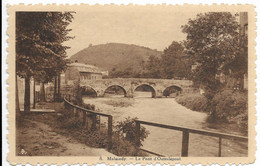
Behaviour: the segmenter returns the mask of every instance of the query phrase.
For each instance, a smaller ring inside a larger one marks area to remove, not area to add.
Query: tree
[[[197,81],[207,89],[205,90],[211,91],[213,94],[218,91],[221,86],[218,78],[216,77],[219,72],[223,66],[225,64],[235,59],[235,58],[239,53],[239,26],[237,21],[235,17],[231,13],[225,12],[209,12],[211,13],[198,14],[196,18],[192,20],[190,19],[186,25],[182,26],[183,33],[187,33],[187,37],[185,45],[186,51],[187,54],[192,56],[193,60],[199,64],[194,73],[193,81]]]
[[[153,78],[161,78],[161,58],[157,57],[153,55],[150,55],[146,66],[145,65],[146,70],[144,74],[144,77]]]
[[[49,80],[54,75],[56,75],[62,71],[64,67],[64,60],[66,56],[66,51],[69,47],[61,45],[63,44],[61,43],[72,38],[68,36],[70,29],[67,29],[67,27],[73,18],[72,14],[69,12],[62,13],[60,12],[17,12],[16,15],[16,71],[17,75],[25,79],[25,86],[24,111],[29,113],[30,109],[30,78],[33,77],[38,81],[43,82]]]
[[[181,43],[174,41],[173,41],[171,45],[165,49],[161,59],[161,65],[163,78],[175,78],[173,77],[182,78],[187,78],[188,73],[189,71],[188,66],[189,64],[187,56],[184,53],[184,48]]]
[[[215,110],[215,105],[212,100],[216,93],[223,87],[217,75],[223,71],[223,67],[227,64],[233,61],[240,54],[239,35],[239,25],[237,21],[235,16],[228,12],[208,12],[210,13],[198,14],[195,19],[190,19],[186,25],[182,26],[182,31],[187,34],[185,45],[186,53],[192,57],[193,61],[197,63],[198,65],[194,73],[193,81],[197,82],[204,87],[205,95],[208,100],[209,111],[214,114]]]

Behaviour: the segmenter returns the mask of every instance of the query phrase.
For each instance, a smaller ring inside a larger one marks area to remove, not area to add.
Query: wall
[[[65,72],[65,83],[68,84],[70,80],[78,80],[80,76],[80,75],[76,67],[69,67]]]

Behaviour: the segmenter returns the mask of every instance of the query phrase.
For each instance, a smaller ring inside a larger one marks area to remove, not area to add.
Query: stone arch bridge
[[[170,87],[174,87],[181,91],[185,91],[191,88],[192,84],[192,81],[188,80],[184,80],[164,79],[158,79],[138,78],[112,78],[114,79],[110,79],[90,80],[83,80],[79,82],[79,85],[81,89],[89,88],[93,89],[96,93],[97,98],[98,97],[103,97],[105,93],[106,89],[107,89],[112,86],[116,86],[121,87],[125,93],[126,98],[127,97],[133,97],[134,92],[136,88],[142,85],[144,85],[148,86],[152,89],[153,97],[162,97],[165,90]]]

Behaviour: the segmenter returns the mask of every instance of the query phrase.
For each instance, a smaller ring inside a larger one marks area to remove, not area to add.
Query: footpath
[[[47,112],[33,111],[38,112],[30,115],[26,115],[18,123],[16,133],[16,144],[17,149],[16,151],[17,155],[28,156],[115,156],[114,154],[110,153],[104,149],[100,148],[94,148],[90,147],[83,143],[78,142],[76,139],[71,136],[64,134],[57,133],[53,129],[55,122],[53,118],[55,116],[59,116],[59,111],[54,113],[55,112]],[[55,107],[59,107],[62,103],[47,103],[47,105],[43,105],[39,106],[39,110],[44,108],[47,109],[53,109],[55,105]]]

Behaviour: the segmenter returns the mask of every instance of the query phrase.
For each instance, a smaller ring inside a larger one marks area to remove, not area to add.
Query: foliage
[[[213,99],[216,103],[216,113],[215,115],[217,119],[224,120],[222,121],[232,122],[234,118],[237,119],[239,115],[246,115],[247,117],[247,111],[248,107],[247,103],[248,103],[247,93],[238,91],[230,90],[225,90],[215,95]],[[242,118],[241,120],[244,118],[240,117]]]
[[[163,78],[177,78],[175,77],[182,78],[186,78],[188,77],[189,67],[189,59],[184,53],[184,49],[183,44],[175,41],[173,41],[171,45],[165,49],[161,59],[161,65]]]
[[[202,95],[197,92],[193,92],[189,93],[184,93],[180,95],[176,98],[176,101],[180,104],[194,111],[206,112],[207,110],[206,111],[207,105],[207,99]]]
[[[73,111],[72,111],[67,110],[62,113],[64,114],[61,114],[61,115],[57,117],[58,126],[63,129],[67,129],[69,130],[76,129],[80,127],[81,127],[81,125],[80,121],[76,118],[75,119],[74,115]]]
[[[157,57],[152,55],[153,56],[150,56],[146,65],[145,66],[146,72],[144,73],[145,77],[152,78],[161,78],[161,58]]]
[[[189,57],[184,54],[183,49],[184,51],[183,44],[175,41],[173,41],[171,45],[165,49],[162,56],[154,55],[150,55],[148,59],[149,60],[144,61],[144,60],[140,61],[140,65],[142,69],[138,71],[136,70],[132,67],[128,67],[123,70],[114,68],[112,70],[110,73],[110,77],[115,78],[113,77],[131,78],[129,77],[140,78],[169,78],[167,79],[176,78],[187,78],[190,70],[190,66]]]
[[[111,152],[114,154],[118,156],[143,156],[145,155],[141,153],[139,149],[130,142],[124,139],[122,139],[122,136],[117,134],[118,133],[113,133],[112,143],[112,147]]]
[[[137,120],[137,118],[132,118],[132,119],[129,117],[124,120],[125,121],[117,122],[119,123],[115,126],[116,130],[116,134],[117,133],[124,139],[128,141],[132,144],[135,145],[135,138],[136,134],[135,127],[135,120]],[[142,146],[142,142],[148,137],[149,133],[149,132],[145,127],[141,126],[140,131],[140,142],[141,142],[140,146]]]
[[[244,132],[248,131],[247,130],[248,122],[248,103],[247,92],[243,92],[236,90],[224,90],[217,93],[212,100],[213,105],[216,111],[214,112],[209,112],[213,109],[208,108],[212,106],[207,101],[206,97],[195,92],[185,93],[182,94],[176,98],[176,101],[180,104],[194,111],[200,111],[207,112],[209,115],[207,121],[211,123],[213,122],[216,123],[220,122],[233,123],[237,124],[237,126]]]
[[[242,34],[241,34],[239,25],[235,16],[227,12],[211,12],[203,14],[198,14],[196,18],[192,20],[190,19],[186,25],[182,26],[183,32],[187,33],[187,38],[185,42],[186,53],[192,57],[192,61],[198,65],[194,72],[193,81],[200,84],[205,91],[205,97],[207,98],[205,110],[210,114],[207,122],[215,122],[220,121],[231,122],[235,119],[246,128],[247,124],[247,102],[246,93],[233,91],[221,91],[225,86],[225,84],[220,82],[219,74],[224,74],[243,82],[243,77],[247,72],[247,36]]]
[[[216,76],[224,65],[234,60],[239,54],[240,49],[239,44],[239,26],[237,21],[235,17],[231,13],[225,12],[211,12],[203,14],[198,14],[194,20],[190,19],[186,25],[182,26],[183,33],[187,33],[187,38],[185,43],[186,53],[192,57],[194,62],[197,62],[198,66],[195,70],[193,80],[200,82],[201,85],[203,85],[208,93],[207,98],[212,98],[212,93],[214,94],[221,88],[221,84],[219,80]]]
[[[84,137],[86,144],[87,144],[93,147],[101,148],[105,148],[107,144],[107,135],[104,131],[90,130],[86,132],[85,133]]]
[[[61,45],[63,42],[73,38],[68,36],[70,29],[67,29],[68,24],[72,21],[73,17],[70,12],[60,13],[62,12],[16,12],[16,74],[21,77],[25,79],[25,91],[24,106],[25,112],[30,111],[30,78],[33,77],[38,81],[42,82],[46,82],[51,81],[51,79],[65,69],[66,65],[66,61],[64,60],[66,56],[66,51],[69,47]]]
[[[17,12],[16,17],[16,64],[17,74],[21,77],[33,76],[38,80],[45,79],[49,80],[55,75],[63,70],[66,65],[65,59],[66,55],[66,51],[69,47],[62,45],[62,42],[66,41],[72,38],[68,36],[70,29],[67,29],[68,24],[72,21],[73,17],[71,13],[67,12],[63,13],[59,12]]]

